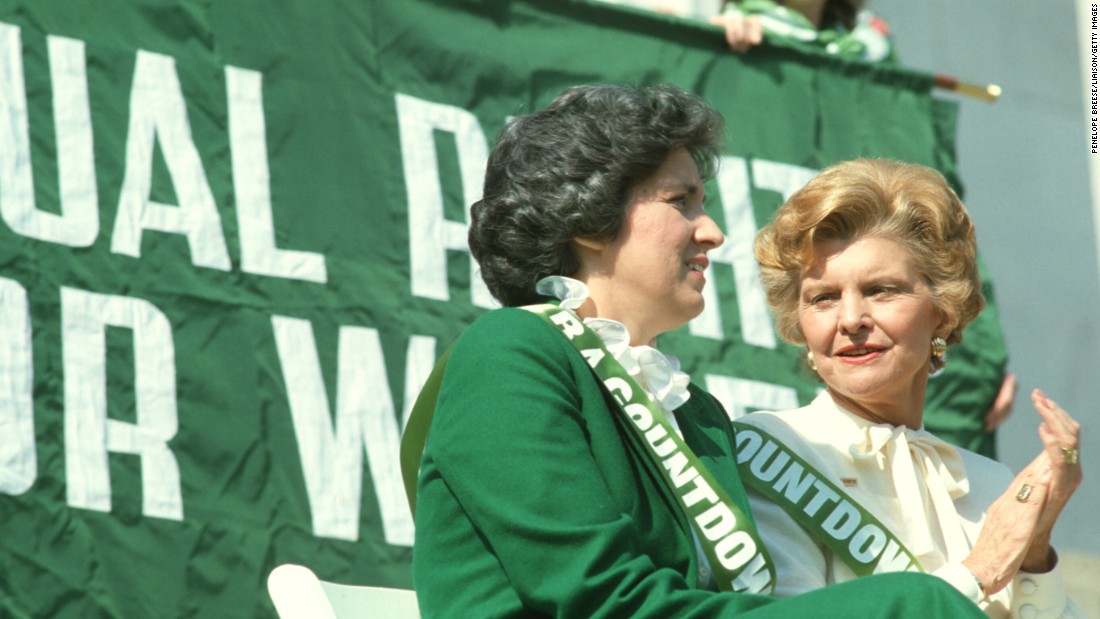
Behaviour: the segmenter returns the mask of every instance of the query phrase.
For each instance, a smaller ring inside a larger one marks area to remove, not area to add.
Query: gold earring
[[[931,356],[941,358],[945,356],[947,349],[947,344],[944,338],[936,337],[931,340]]]
[[[811,370],[817,371],[816,365],[812,351],[807,350],[806,355],[806,360],[808,365]]]

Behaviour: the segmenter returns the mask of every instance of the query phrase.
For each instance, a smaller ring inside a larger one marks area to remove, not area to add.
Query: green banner
[[[400,426],[436,355],[476,317],[492,305],[465,247],[466,206],[476,199],[491,138],[507,117],[536,109],[568,85],[595,82],[673,82],[697,92],[721,110],[729,123],[729,155],[709,189],[713,214],[730,238],[714,253],[707,312],[661,343],[735,413],[808,401],[818,387],[798,370],[799,352],[776,342],[753,265],[751,235],[783,199],[825,164],[860,155],[890,156],[938,167],[953,177],[953,108],[933,100],[927,75],[847,63],[791,47],[764,47],[743,57],[729,54],[718,31],[706,25],[574,0],[125,1],[0,0],[0,617],[272,617],[264,582],[271,568],[286,561],[310,565],[323,580],[409,587],[413,529],[399,473]]]

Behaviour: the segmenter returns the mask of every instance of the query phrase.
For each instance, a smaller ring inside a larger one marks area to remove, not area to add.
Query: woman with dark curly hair
[[[859,159],[829,167],[786,202],[756,237],[755,252],[780,337],[807,349],[807,363],[827,389],[803,409],[746,415],[737,436],[751,503],[777,567],[776,595],[791,595],[883,571],[918,570],[936,574],[978,603],[991,617],[1036,619],[1084,616],[1065,594],[1049,537],[1058,515],[1081,481],[1078,423],[1038,389],[1031,398],[1043,422],[1039,434],[1045,448],[1015,481],[1005,465],[948,444],[923,429],[923,407],[929,375],[944,368],[948,347],[961,341],[964,329],[984,307],[978,272],[974,226],[964,206],[939,172],[923,166],[887,160]],[[815,482],[829,488],[848,517],[822,521],[809,518],[809,505],[783,482],[786,463],[797,461],[801,471],[814,471]],[[893,548],[887,557],[866,551],[877,546]]]
[[[513,120],[501,131],[488,163],[483,198],[473,206],[469,242],[489,289],[506,307],[480,317],[452,348],[438,394],[418,477],[413,576],[423,617],[922,617],[968,617],[978,609],[941,581],[916,574],[892,574],[786,600],[768,597],[774,571],[753,522],[734,459],[735,435],[722,407],[652,345],[659,334],[679,327],[702,311],[708,252],[723,243],[723,234],[704,209],[703,179],[713,174],[724,129],[721,117],[698,98],[674,87],[583,86],[567,90],[542,111]]]

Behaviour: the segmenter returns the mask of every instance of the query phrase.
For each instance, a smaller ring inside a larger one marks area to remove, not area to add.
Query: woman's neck
[[[874,423],[891,425],[896,427],[904,426],[914,430],[921,429],[923,413],[923,394],[917,400],[918,404],[905,406],[888,408],[867,405],[830,388],[828,392],[836,404],[858,416]]]
[[[611,312],[601,312],[599,304],[590,296],[584,303],[575,310],[582,319],[599,318],[614,320],[623,324],[630,336],[630,346],[648,345],[654,346],[657,334],[649,334],[640,325],[633,322],[627,317],[618,316]]]

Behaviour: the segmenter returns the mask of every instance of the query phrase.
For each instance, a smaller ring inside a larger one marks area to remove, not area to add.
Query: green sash
[[[752,425],[734,422],[737,444],[737,463],[744,483],[782,508],[812,536],[823,543],[860,577],[878,572],[924,571],[914,556],[886,526],[819,471],[770,434]]]
[[[708,560],[720,589],[768,594],[774,587],[775,573],[769,556],[750,519],[715,480],[667,420],[664,413],[607,350],[598,336],[585,326],[574,313],[550,304],[523,307],[559,330],[583,356],[596,376],[619,405],[618,409],[659,471],[663,480],[687,517]],[[448,350],[433,371],[413,408],[401,445],[401,466],[409,503],[415,518],[416,484],[420,459],[444,370]]]
[[[441,355],[421,390],[411,410],[402,435],[399,453],[401,472],[411,513],[415,521],[417,495],[416,491],[420,462],[422,456],[447,362],[457,340]]]
[[[599,336],[586,327],[576,314],[551,304],[524,307],[559,330],[583,356],[597,377],[619,405],[617,409],[626,419],[650,458],[660,466],[661,477],[686,515],[709,562],[721,590],[767,593],[774,588],[775,572],[769,556],[750,519],[715,480],[668,421],[665,414],[608,351]]]

